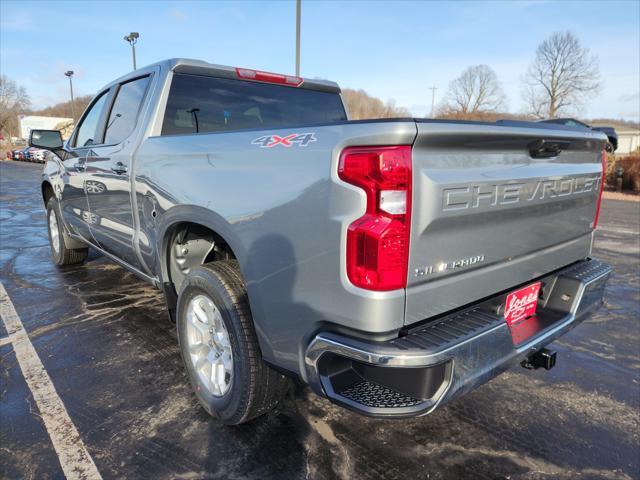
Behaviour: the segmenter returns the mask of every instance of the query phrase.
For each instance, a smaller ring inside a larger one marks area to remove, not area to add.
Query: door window
[[[93,104],[81,123],[76,136],[74,144],[74,147],[79,148],[101,143],[100,132],[98,132],[98,127],[102,112],[104,108],[107,97],[107,92],[103,92],[100,96]]]
[[[105,136],[105,145],[117,144],[123,141],[132,133],[135,128],[138,114],[149,82],[149,76],[130,81],[121,85],[119,89],[108,119]]]

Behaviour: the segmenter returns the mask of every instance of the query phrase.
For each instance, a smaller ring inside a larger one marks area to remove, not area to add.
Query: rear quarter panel
[[[348,145],[412,144],[416,133],[415,122],[356,123],[350,123],[272,131],[248,131],[232,133],[155,137],[146,139],[137,153],[135,171],[136,201],[141,230],[140,247],[146,266],[166,278],[161,252],[164,232],[177,221],[200,221],[227,240],[237,257],[247,286],[252,313],[264,358],[281,367],[304,374],[300,363],[307,339],[328,322],[353,329],[384,334],[399,328],[404,324],[405,291],[367,292],[353,287],[347,280],[343,265],[344,239],[347,226],[364,212],[365,200],[363,192],[339,180],[336,173],[339,152]],[[305,146],[263,148],[251,142],[260,137],[273,134],[285,136],[294,133],[313,133],[317,141]]]

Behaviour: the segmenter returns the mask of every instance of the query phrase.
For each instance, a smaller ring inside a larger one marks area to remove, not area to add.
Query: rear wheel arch
[[[219,234],[207,226],[199,223],[188,221],[182,221],[173,225],[165,232],[163,242],[163,277],[172,283],[177,292],[179,292],[182,281],[191,268],[219,260],[232,260],[237,259],[233,250],[226,240]]]
[[[250,276],[246,275],[248,258],[247,251],[244,245],[233,231],[230,224],[225,220],[210,210],[201,207],[185,206],[176,206],[166,212],[161,217],[156,232],[159,273],[169,315],[172,321],[176,320],[178,293],[172,282],[169,265],[169,254],[175,234],[186,227],[193,227],[210,232],[214,239],[223,244],[229,253],[228,257],[220,256],[216,258],[217,253],[215,249],[202,260],[203,263],[219,260],[236,260],[242,280],[247,284],[247,296],[252,312],[252,320],[256,328],[256,332],[263,356],[270,359],[274,357],[271,344],[260,326],[261,322],[259,293],[255,291],[256,286],[254,281],[253,288]],[[253,290],[253,295],[249,292]]]
[[[193,266],[217,260],[225,260],[234,259],[238,261],[241,271],[243,271],[245,256],[243,246],[233,231],[230,224],[222,217],[214,212],[203,207],[187,205],[180,205],[167,210],[159,220],[156,231],[156,249],[158,257],[158,272],[166,292],[167,286],[173,289],[173,281],[170,269],[170,255],[172,246],[177,239],[182,239],[181,235],[189,232],[185,238],[207,239],[210,248],[211,244],[215,247],[211,250],[207,249],[206,255],[198,256],[198,261]]]

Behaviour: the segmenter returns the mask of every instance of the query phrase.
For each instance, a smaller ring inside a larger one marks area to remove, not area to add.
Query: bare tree
[[[495,112],[505,108],[506,98],[494,71],[488,65],[476,65],[468,68],[456,79],[451,82],[445,99],[445,105],[442,110],[451,116],[462,118],[474,117],[482,113]]]
[[[540,118],[544,117],[553,118],[564,112],[580,109],[589,95],[597,92],[600,86],[600,76],[597,57],[590,53],[589,49],[581,45],[577,37],[570,32],[555,33],[539,45],[534,59],[527,72],[523,96],[530,112]]]
[[[16,84],[17,83],[3,74],[0,78],[0,131],[6,131],[12,127],[17,126],[17,119],[18,115],[26,110],[30,104],[30,100],[25,88]],[[18,133],[10,129],[13,134]]]
[[[390,100],[385,103],[381,100],[368,94],[364,90],[343,89],[342,94],[348,109],[351,119],[393,118],[410,116],[409,110],[401,107],[396,107],[395,101]]]

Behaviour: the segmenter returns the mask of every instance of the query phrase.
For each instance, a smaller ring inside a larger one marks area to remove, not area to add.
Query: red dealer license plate
[[[535,315],[537,307],[537,303],[541,286],[541,282],[537,282],[510,293],[507,297],[505,302],[504,315],[506,322],[510,327],[519,322]]]

